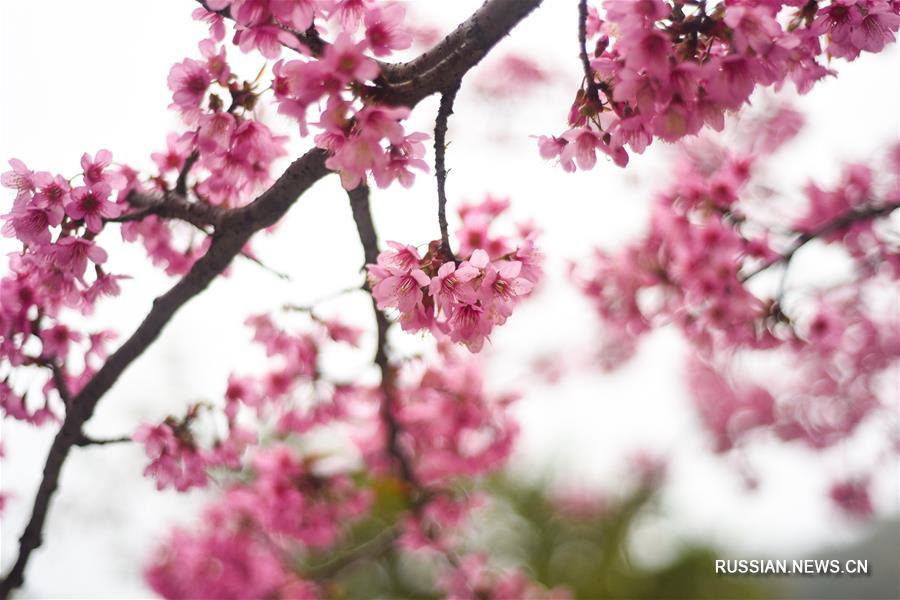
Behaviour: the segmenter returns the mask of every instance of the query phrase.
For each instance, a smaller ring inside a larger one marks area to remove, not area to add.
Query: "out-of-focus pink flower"
[[[199,116],[199,109],[204,98],[209,85],[213,79],[206,66],[198,61],[188,58],[174,65],[170,70],[167,81],[168,87],[173,93],[173,108],[179,111],[188,123],[192,124]]]
[[[859,518],[870,518],[874,511],[869,492],[869,481],[865,479],[857,479],[836,482],[830,487],[829,494],[831,499],[842,511],[851,516]]]
[[[345,84],[354,81],[363,82],[373,80],[378,76],[379,70],[375,62],[365,56],[366,42],[356,43],[347,33],[342,32],[326,50],[321,62],[323,67],[341,79]]]
[[[364,19],[366,39],[375,56],[385,56],[396,50],[408,49],[412,44],[412,36],[404,27],[404,21],[405,9],[400,3],[383,6],[373,6],[366,11]]]

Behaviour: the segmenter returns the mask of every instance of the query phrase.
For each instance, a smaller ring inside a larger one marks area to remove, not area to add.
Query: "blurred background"
[[[674,148],[657,142],[624,170],[602,160],[593,171],[569,174],[539,158],[533,135],[559,133],[581,75],[577,58],[576,3],[551,0],[522,24],[464,81],[451,122],[448,151],[450,208],[491,193],[512,199],[511,218],[534,221],[544,232],[540,244],[547,257],[544,290],[495,333],[489,348],[489,388],[524,392],[514,410],[523,430],[508,473],[493,484],[510,505],[502,516],[519,524],[501,529],[498,548],[534,547],[526,560],[558,574],[564,563],[581,597],[727,597],[894,598],[899,596],[898,472],[896,456],[876,472],[871,493],[878,519],[858,522],[838,511],[827,498],[830,482],[872,463],[880,447],[865,432],[826,453],[764,440],[730,456],[715,455],[690,403],[683,374],[686,345],[675,330],[657,331],[643,342],[635,359],[613,373],[579,369],[553,384],[531,376],[536,357],[576,357],[590,351],[598,333],[590,305],[567,280],[566,263],[587,257],[595,246],[614,250],[644,231],[654,191],[666,186]],[[150,153],[164,148],[166,132],[180,129],[165,82],[171,64],[197,52],[206,27],[189,19],[196,5],[189,0],[131,1],[0,0],[0,158],[18,157],[33,169],[75,174],[82,153],[110,148],[116,161],[152,172]],[[265,265],[290,277],[284,280],[248,261],[236,262],[229,276],[187,305],[100,404],[87,432],[98,437],[130,434],[141,421],[158,421],[197,399],[219,400],[231,371],[252,372],[262,366],[243,323],[247,315],[276,310],[285,303],[306,304],[357,283],[362,256],[345,195],[336,178],[327,178],[306,194],[272,235],[259,238],[254,247]],[[21,597],[147,597],[150,593],[140,575],[148,556],[175,524],[191,524],[210,492],[159,492],[141,474],[145,463],[141,447],[120,445],[74,449],[46,527],[45,544],[32,560]],[[900,134],[900,54],[895,44],[882,53],[837,66],[840,75],[794,101],[809,123],[770,169],[773,186],[796,196],[810,178],[826,186],[837,180],[843,162],[875,160]],[[7,455],[0,463],[0,486],[11,495],[0,521],[3,571],[12,563],[53,432],[3,420],[1,436]],[[90,323],[129,334],[171,280],[150,265],[141,247],[122,244],[113,226],[102,233],[111,272],[129,274],[121,298],[105,302]],[[421,244],[438,237],[433,177],[421,175],[412,189],[375,190],[372,205],[381,239]],[[868,558],[871,574],[864,578],[715,578],[711,565],[715,556],[746,558]],[[493,93],[499,61],[510,54],[534,57],[545,76],[540,84],[501,97]],[[443,36],[481,2],[436,3],[419,0],[404,3],[415,21]],[[371,329],[368,300],[359,293],[323,303],[321,312]],[[548,499],[560,495],[602,502],[576,513],[549,518]],[[408,130],[431,131],[438,101],[431,97],[416,108]],[[262,65],[262,60],[228,48],[233,68],[250,80]],[[665,478],[647,481],[634,456],[665,460]],[[825,272],[829,257],[811,255],[795,272]],[[363,369],[366,352],[335,366],[351,375]],[[426,341],[399,334],[392,342],[412,353]],[[276,130],[294,132],[294,125],[269,110],[268,121]],[[553,558],[555,549],[565,546],[583,561]],[[312,143],[293,136],[291,151],[300,154]],[[519,544],[519,533],[546,543]],[[760,482],[754,489],[745,484],[748,471]],[[412,594],[394,582],[383,589]],[[0,244],[4,254],[15,247],[5,238]],[[7,194],[0,201],[4,213],[13,199]]]

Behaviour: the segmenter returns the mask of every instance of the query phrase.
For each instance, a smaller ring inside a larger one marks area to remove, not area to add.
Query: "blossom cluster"
[[[147,181],[141,180],[136,171],[126,168],[127,185],[120,194],[120,201],[129,205],[136,195],[147,197],[166,196],[173,191],[187,200],[208,205],[232,208],[246,204],[271,181],[271,168],[275,161],[286,154],[286,136],[275,135],[254,113],[260,94],[255,82],[241,81],[229,66],[225,48],[211,38],[199,43],[200,59],[187,58],[171,67],[167,82],[173,101],[171,108],[176,110],[190,130],[180,133],[170,133],[166,139],[166,150],[150,154],[158,172]],[[128,242],[141,241],[154,264],[163,268],[171,275],[184,274],[208,248],[208,236],[198,236],[184,225],[175,224],[150,212],[139,219],[132,219],[122,225],[123,238]]]
[[[65,309],[89,315],[102,297],[118,295],[121,276],[110,274],[104,268],[108,255],[96,239],[108,220],[119,216],[125,208],[116,201],[115,193],[124,187],[125,179],[118,169],[112,167],[112,154],[105,149],[93,155],[83,154],[80,174],[70,178],[44,171],[33,171],[16,158],[10,161],[12,170],[2,174],[2,185],[16,192],[10,211],[0,217],[3,221],[2,233],[21,242],[21,252],[9,255],[9,272],[0,280],[0,355],[3,363],[16,367],[32,365],[59,369],[61,377],[49,379],[45,391],[57,388],[60,397],[78,390],[92,374],[97,362],[106,358],[106,345],[112,333],[104,331],[89,333],[72,328],[63,321]],[[57,418],[47,401],[38,409],[30,409],[24,396],[17,393],[7,378],[0,382],[0,406],[8,416],[38,424]],[[70,353],[78,348],[85,370],[77,377],[69,379],[64,368]]]
[[[414,483],[430,493],[417,515],[397,516],[405,551],[443,554],[453,550],[452,532],[463,524],[474,499],[454,493],[456,483],[496,471],[508,459],[517,428],[506,410],[514,396],[490,396],[485,390],[478,364],[441,345],[439,363],[414,361],[400,368],[392,384],[341,386],[329,381],[316,362],[322,345],[337,342],[354,347],[359,341],[359,330],[303,310],[311,326],[297,333],[281,327],[271,315],[253,316],[248,322],[271,363],[271,371],[259,377],[232,377],[225,394],[225,414],[231,426],[247,417],[275,425],[273,444],[224,453],[229,460],[217,460],[201,449],[185,425],[170,418],[157,427],[143,426],[136,435],[155,459],[147,473],[177,487],[181,481],[202,485],[200,472],[216,465],[244,471],[207,510],[199,529],[175,531],[146,573],[150,585],[164,597],[188,597],[201,593],[222,597],[319,597],[323,592],[314,581],[315,569],[304,566],[312,554],[338,547],[354,522],[367,518],[376,488],[371,482],[395,480],[393,462],[398,451],[410,461]],[[335,432],[335,425],[348,430],[360,462],[334,461],[331,453],[300,443],[316,431]],[[484,581],[501,589],[531,589],[523,574],[500,574]],[[451,594],[472,564],[444,567],[444,585]],[[389,401],[398,442],[393,446],[379,407]]]
[[[322,131],[315,136],[315,145],[330,152],[326,166],[340,174],[345,189],[354,189],[371,174],[379,187],[386,187],[396,180],[408,188],[414,180],[412,169],[427,171],[423,133],[406,133],[401,122],[409,116],[409,108],[380,106],[374,103],[370,89],[380,76],[380,65],[366,53],[383,57],[412,46],[412,35],[404,24],[405,8],[400,4],[384,4],[360,0],[287,2],[278,0],[222,0],[206,3],[211,11],[228,9],[236,24],[235,42],[244,51],[257,50],[269,59],[280,58],[283,45],[299,52],[298,58],[278,60],[274,65],[272,87],[279,112],[296,120],[302,137],[309,134],[309,111],[324,105],[313,124]],[[197,18],[212,20],[213,40],[225,37],[221,14],[198,9]],[[334,30],[333,42],[327,44],[319,37],[319,29],[327,26]]]
[[[597,151],[608,154],[619,167],[628,163],[628,149],[641,154],[654,138],[671,142],[698,133],[705,125],[721,131],[725,113],[742,108],[757,87],[781,86],[790,79],[803,94],[818,81],[836,73],[820,61],[827,55],[853,60],[863,52],[878,52],[895,39],[900,23],[900,6],[892,0],[834,0],[827,4],[794,0],[763,1],[725,0],[714,4],[681,0],[604,0],[604,14],[592,8],[586,25],[591,79],[578,93],[569,114],[569,129],[560,136],[542,136],[539,141],[542,157],[558,160],[565,170],[590,169],[595,165]]]
[[[330,154],[325,166],[339,173],[345,190],[356,188],[371,173],[379,187],[386,187],[397,180],[405,187],[410,187],[414,180],[413,168],[428,172],[428,167],[424,160],[426,134],[418,132],[407,134],[401,122],[411,114],[409,108],[380,106],[361,98],[367,84],[379,77],[379,66],[364,53],[370,49],[376,53],[390,51],[388,46],[373,46],[369,35],[364,40],[354,41],[352,33],[345,30],[325,50],[321,59],[280,61],[274,66],[275,79],[273,85],[280,112],[297,120],[301,135],[308,135],[307,113],[310,107],[325,103],[316,125],[322,131],[315,136],[315,144]],[[369,9],[375,11],[390,11],[390,19],[380,22],[391,30],[401,27],[403,7],[398,4],[390,7]],[[392,34],[380,37],[398,47],[409,47],[409,34]]]
[[[351,347],[359,346],[362,330],[335,319],[324,319],[310,312],[312,327],[298,332],[286,331],[269,315],[252,316],[246,322],[254,331],[253,340],[264,348],[271,369],[261,377],[232,375],[229,379],[225,396],[227,414],[233,419],[243,407],[249,410],[258,418],[274,420],[279,435],[302,434],[317,427],[328,425],[352,415],[357,405],[369,401],[365,393],[357,386],[333,380],[321,371],[318,361],[324,345],[337,342]]]
[[[387,242],[392,247],[378,255],[377,264],[367,266],[372,293],[380,310],[391,308],[399,311],[401,326],[408,331],[429,330],[436,335],[464,344],[473,352],[479,351],[495,326],[504,324],[520,300],[530,294],[541,275],[541,256],[534,244],[535,232],[526,227],[514,238],[490,235],[489,229],[494,220],[508,208],[509,200],[489,197],[478,205],[464,205],[459,212],[463,227],[457,232],[460,249],[457,258],[449,256],[440,241],[432,241],[423,257],[415,247],[394,242]]]
[[[257,315],[248,319],[247,323],[254,331],[254,341],[264,348],[272,369],[260,377],[231,375],[226,386],[224,411],[207,404],[195,404],[181,420],[171,416],[156,424],[143,423],[131,437],[143,445],[150,460],[144,474],[155,479],[159,489],[172,486],[179,491],[205,486],[208,481],[208,471],[215,468],[238,469],[245,449],[256,442],[256,434],[239,420],[243,408],[249,411],[258,423],[273,419],[279,435],[298,434],[347,416],[345,409],[354,397],[354,386],[330,383],[319,371],[317,361],[321,346],[329,339],[356,346],[362,331],[337,321],[313,318],[311,331],[292,333],[280,328],[269,315]],[[215,426],[214,422],[201,422],[200,416],[221,413],[227,426],[227,434],[206,447],[200,441],[208,429]]]
[[[455,600],[476,600],[480,598],[519,598],[533,600],[568,600],[573,597],[566,589],[559,587],[547,590],[538,585],[522,569],[511,569],[499,572],[493,570],[484,554],[470,554],[463,558],[458,568],[448,571],[441,581],[442,586],[447,592],[449,597]]]
[[[367,494],[348,476],[317,473],[313,461],[308,461],[294,448],[280,444],[255,451],[250,470],[251,481],[234,485],[206,510],[201,532],[176,530],[146,573],[147,581],[157,593],[166,598],[202,597],[231,598],[315,598],[321,595],[314,583],[304,580],[295,570],[298,547],[319,548],[332,544],[344,524],[363,515],[369,503]]]
[[[486,393],[480,367],[472,360],[464,360],[449,347],[441,349],[441,362],[433,364],[409,364],[402,373],[392,402],[394,417],[398,425],[398,442],[402,451],[411,459],[415,478],[421,485],[438,489],[458,480],[487,474],[502,467],[511,452],[518,428],[506,410],[517,397],[511,394],[495,396]],[[359,438],[367,463],[376,471],[385,467],[386,449],[383,442],[385,436],[382,423],[369,438]]]
[[[225,48],[217,46],[212,40],[203,40],[199,46],[204,60],[187,59],[172,66],[167,83],[173,94],[173,107],[192,130],[178,137],[169,135],[166,152],[153,155],[161,176],[181,170],[192,153],[196,153],[197,165],[209,175],[205,179],[194,174],[196,194],[211,204],[234,206],[245,202],[270,181],[269,170],[274,160],[284,155],[285,136],[277,136],[251,113],[259,99],[254,83],[239,81],[228,65]]]
[[[240,467],[241,456],[246,446],[256,441],[256,436],[250,431],[237,426],[230,419],[228,425],[229,435],[208,448],[202,447],[192,429],[192,424],[205,406],[198,404],[191,407],[184,419],[180,420],[168,416],[163,422],[153,425],[146,423],[139,426],[132,436],[133,440],[143,445],[150,462],[144,471],[144,475],[155,480],[157,489],[172,487],[181,493],[196,487],[205,487],[208,482],[208,470],[215,468],[236,469]]]
[[[404,7],[391,4],[381,5],[370,0],[208,0],[205,4],[207,10],[197,9],[194,17],[209,21],[213,38],[222,39],[226,35],[221,11],[227,11],[237,24],[233,42],[244,51],[257,50],[269,60],[280,57],[282,45],[305,53],[315,50],[314,43],[319,42],[316,19],[328,21],[350,35],[362,27],[365,40],[376,56],[386,56],[394,50],[410,48],[413,36],[403,28]],[[303,33],[306,37],[296,34]]]
[[[669,323],[679,327],[696,352],[687,372],[701,422],[713,437],[716,452],[726,452],[763,430],[784,441],[799,440],[813,448],[826,448],[849,438],[868,417],[888,410],[879,381],[900,360],[900,338],[895,311],[879,309],[879,299],[895,295],[899,249],[884,220],[900,208],[900,144],[890,151],[884,168],[852,163],[831,189],[808,184],[805,205],[784,218],[788,230],[760,219],[771,202],[771,190],[755,184],[764,165],[763,156],[787,138],[773,139],[773,127],[755,127],[748,145],[761,153],[732,152],[708,139],[683,148],[686,159],[678,168],[675,183],[657,197],[646,237],[613,254],[598,249],[590,268],[573,268],[580,285],[591,300],[605,327],[607,364],[613,366],[631,356],[642,334]],[[789,283],[789,269],[794,256],[813,244],[826,244],[840,249],[852,265],[853,277],[840,283],[796,293]],[[747,361],[777,355],[778,363],[792,368],[772,374],[762,366],[754,373],[746,368]],[[766,287],[764,273],[778,268],[782,276]],[[781,123],[795,119],[777,110],[772,120]]]

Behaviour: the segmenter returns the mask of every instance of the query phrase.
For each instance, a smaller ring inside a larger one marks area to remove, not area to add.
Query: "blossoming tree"
[[[460,230],[450,232],[447,217],[447,132],[456,94],[469,71],[541,4],[541,0],[489,0],[451,33],[408,63],[391,62],[391,54],[414,43],[403,5],[365,0],[200,0],[193,16],[210,26],[195,55],[173,65],[166,81],[182,125],[151,158],[158,169],[147,174],[114,162],[110,150],[84,154],[75,177],[40,171],[13,159],[1,182],[13,195],[2,230],[20,244],[0,282],[0,406],[5,417],[57,429],[15,561],[1,584],[4,596],[22,585],[30,557],[47,536],[44,525],[63,465],[74,447],[134,440],[147,450],[145,473],[161,489],[206,487],[211,469],[232,474],[195,528],[175,531],[147,568],[147,582],[164,597],[315,597],[333,595],[332,583],[352,563],[392,548],[429,557],[441,594],[472,598],[555,597],[566,593],[467,550],[460,533],[475,502],[470,486],[505,465],[518,429],[507,409],[515,396],[488,393],[479,368],[479,351],[540,285],[543,262],[534,226],[503,227],[509,201],[495,198],[458,207]],[[884,166],[851,165],[833,189],[808,188],[806,209],[777,223],[754,177],[756,166],[799,129],[803,116],[785,107],[757,119],[738,145],[725,146],[705,134],[724,129],[726,114],[742,111],[756,89],[792,83],[803,94],[837,72],[834,65],[886,47],[900,26],[900,3],[892,0],[582,0],[571,32],[579,40],[582,77],[561,134],[541,136],[535,150],[567,171],[597,168],[598,154],[614,169],[656,141],[681,143],[684,150],[673,185],[660,192],[646,236],[616,253],[601,252],[573,269],[572,277],[594,304],[607,332],[599,356],[611,368],[630,357],[641,335],[664,324],[677,326],[696,351],[688,371],[701,419],[722,453],[762,430],[818,448],[836,444],[886,410],[877,386],[900,353],[895,310],[879,310],[872,299],[895,293],[900,267],[897,234],[885,221],[900,205],[900,148],[888,151]],[[377,379],[339,380],[322,368],[319,355],[332,344],[356,348],[365,331],[319,314],[316,306],[288,306],[283,314],[248,315],[247,322],[269,367],[263,373],[236,373],[223,383],[221,402],[196,404],[121,439],[91,439],[83,428],[124,371],[153,343],[176,312],[224,272],[237,256],[256,261],[252,238],[277,223],[317,180],[335,174],[346,192],[366,263],[357,292],[371,295]],[[153,264],[175,279],[134,332],[88,331],[79,318],[118,294],[126,275],[108,271],[100,235],[111,230],[144,247]],[[408,186],[433,170],[440,240],[378,241],[369,208],[370,187]],[[812,241],[837,245],[853,260],[853,277],[815,295],[794,293],[787,272],[794,255]],[[336,470],[295,442],[312,431],[347,430],[358,462]],[[796,379],[779,386],[738,371],[739,356],[772,352],[795,365]],[[393,326],[435,340],[428,356],[405,359],[390,348],[388,333]],[[835,484],[831,497],[853,512],[871,512],[864,477]],[[370,519],[388,494],[400,500],[371,539],[347,550],[350,529]],[[441,96],[433,132],[407,131],[407,119],[421,99]],[[254,79],[232,71],[228,52],[257,53],[269,66]],[[264,102],[296,123],[291,131],[273,131],[253,110]],[[310,150],[276,173],[290,137],[310,138]],[[755,286],[761,274],[778,270],[783,274],[776,290]],[[42,373],[41,399],[27,393],[24,382]],[[208,420],[222,425],[212,441],[197,433]],[[522,60],[505,64],[525,79],[536,76]],[[424,160],[428,140],[435,145],[434,165]]]

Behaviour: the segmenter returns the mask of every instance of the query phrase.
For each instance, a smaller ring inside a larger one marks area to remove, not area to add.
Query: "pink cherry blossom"
[[[169,133],[166,138],[167,149],[165,153],[159,152],[152,153],[151,157],[158,167],[161,174],[180,171],[189,153],[189,147],[184,138],[174,133]]]
[[[834,503],[849,516],[860,518],[865,518],[870,517],[873,513],[873,507],[869,492],[869,482],[865,480],[847,480],[835,482],[829,490],[829,496]]]
[[[312,24],[314,16],[319,12],[320,4],[319,0],[270,0],[269,5],[273,15],[283,23],[298,31],[306,31]]]
[[[82,156],[81,163],[85,183],[89,186],[102,183],[107,185],[114,189],[118,189],[125,186],[125,178],[119,173],[107,171],[112,162],[112,153],[107,150],[99,150],[93,159],[86,153]]]
[[[88,230],[95,233],[99,232],[103,227],[103,218],[111,218],[119,216],[123,210],[122,206],[109,201],[108,198],[111,191],[110,186],[102,182],[94,184],[89,187],[79,187],[72,190],[71,199],[65,208],[67,216],[77,220],[84,220]]]
[[[14,206],[11,212],[1,217],[7,220],[2,229],[3,234],[10,237],[15,237],[25,244],[39,246],[49,244],[51,237],[51,227],[57,227],[64,217],[60,206],[46,208],[38,206],[22,204],[18,206]]]
[[[411,311],[422,301],[423,295],[421,287],[429,284],[429,278],[422,270],[417,268],[409,271],[404,271],[388,267],[384,276],[372,288],[373,295],[377,301],[379,308],[383,309],[393,305],[403,312]]]
[[[56,265],[64,272],[76,278],[81,278],[87,267],[88,260],[96,264],[103,264],[107,259],[108,253],[92,241],[84,238],[70,237],[65,237],[54,244],[52,248],[53,255]]]
[[[533,250],[533,240],[526,237],[518,248],[511,248],[507,238],[490,236],[487,226],[509,206],[508,201],[488,197],[481,205],[463,205],[460,211],[466,228],[477,227],[478,235],[464,234],[464,239],[476,239],[488,248],[463,249],[470,255],[458,264],[447,260],[439,242],[432,242],[425,257],[421,257],[415,248],[390,241],[392,249],[381,253],[376,264],[367,266],[373,293],[380,309],[395,308],[400,312],[400,324],[407,332],[428,329],[439,336],[448,336],[452,341],[464,344],[473,352],[479,351],[495,326],[504,324],[517,303],[529,295],[541,275],[540,256]],[[518,254],[524,261],[510,259]]]
[[[181,112],[186,121],[190,123],[194,121],[199,114],[198,110],[205,96],[206,92],[213,77],[202,63],[193,59],[185,59],[180,63],[176,63],[170,71],[167,82],[169,88],[173,93],[174,108]]]
[[[365,56],[366,42],[354,43],[351,37],[345,33],[340,33],[332,45],[327,48],[321,62],[322,67],[341,79],[345,83],[352,81],[364,82],[374,79],[378,76],[379,71],[377,65],[370,59]]]
[[[24,194],[33,192],[35,187],[34,178],[34,172],[29,169],[23,162],[17,159],[10,159],[9,163],[12,168],[11,171],[4,172],[0,178],[0,182],[5,187],[16,190],[17,194],[17,199]]]
[[[390,4],[383,7],[375,6],[367,10],[364,18],[366,39],[373,52],[377,56],[385,56],[396,50],[403,50],[409,48],[412,44],[412,36],[404,27],[405,8],[400,4]]]
[[[80,341],[81,335],[77,332],[71,330],[63,324],[58,324],[41,332],[40,336],[43,346],[43,355],[49,357],[54,357],[65,358],[69,351],[70,343]]]

